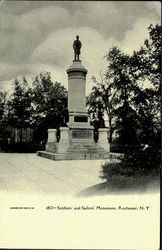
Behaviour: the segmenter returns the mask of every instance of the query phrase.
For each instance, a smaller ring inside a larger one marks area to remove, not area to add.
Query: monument
[[[46,151],[38,151],[36,155],[56,160],[72,160],[95,159],[104,159],[109,157],[109,146],[107,138],[108,134],[108,128],[99,128],[99,138],[97,144],[94,140],[94,128],[90,124],[90,119],[87,112],[86,107],[86,98],[85,94],[86,88],[86,79],[87,71],[81,62],[79,58],[82,44],[81,43],[78,36],[76,36],[76,39],[73,44],[74,54],[74,59],[72,65],[67,69],[68,81],[68,101],[69,121],[66,127],[60,127],[60,140],[61,141],[57,142],[56,133],[56,129],[48,129],[48,140],[46,144]]]

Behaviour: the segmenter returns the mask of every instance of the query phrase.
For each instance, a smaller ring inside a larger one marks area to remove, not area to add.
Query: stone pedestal
[[[46,149],[46,151],[51,152],[56,152],[57,150],[57,139],[56,134],[57,130],[55,129],[48,129],[48,140],[45,147]]]
[[[60,140],[58,144],[57,153],[62,153],[60,154],[65,153],[66,153],[67,150],[69,146],[70,141],[69,140],[69,128],[67,127],[60,127]]]
[[[48,143],[55,142],[57,142],[56,131],[58,130],[54,129],[48,129]]]
[[[108,142],[108,133],[109,129],[107,128],[99,128],[98,130],[99,136],[98,140],[98,144],[107,151],[109,152],[110,150],[110,146]]]
[[[60,142],[64,142],[62,143],[67,142],[69,143],[69,128],[67,127],[60,127]]]

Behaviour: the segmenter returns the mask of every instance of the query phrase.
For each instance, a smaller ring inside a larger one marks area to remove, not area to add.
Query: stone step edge
[[[79,153],[75,154],[75,153],[69,155],[69,153],[55,153],[44,151],[38,151],[37,150],[36,155],[39,156],[47,158],[49,158],[45,156],[68,156],[66,157],[71,158],[78,155],[78,156],[89,157],[87,156],[97,156],[95,157],[94,157],[94,160],[96,159],[107,159],[104,157],[107,157],[113,159],[118,159],[121,154],[117,153],[113,153],[109,152],[105,153],[91,153],[77,154]],[[93,159],[93,158],[90,158],[89,159],[89,160],[93,160]],[[76,158],[75,160],[77,160]],[[79,158],[78,160],[80,160]]]
[[[38,151],[36,152],[37,156],[39,153],[43,154],[58,155],[69,155],[69,152],[61,153],[56,153],[45,151]],[[86,155],[84,154],[89,155],[93,154],[95,155],[97,154],[92,152],[93,153],[81,153],[77,152],[79,153],[70,153],[70,155]],[[96,153],[98,154],[104,154],[102,155],[109,154],[107,155],[111,154],[108,152],[106,153]]]

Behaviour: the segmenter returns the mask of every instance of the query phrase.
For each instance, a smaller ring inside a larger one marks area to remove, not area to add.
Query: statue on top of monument
[[[82,45],[80,39],[79,41],[79,37],[77,34],[76,39],[73,44],[74,54],[74,61],[79,61],[80,50]]]

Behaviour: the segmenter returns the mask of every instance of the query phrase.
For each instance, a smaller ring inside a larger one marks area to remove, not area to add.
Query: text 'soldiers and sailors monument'
[[[66,127],[60,127],[60,140],[61,141],[57,142],[56,133],[56,129],[48,129],[48,140],[46,144],[46,151],[40,151],[36,153],[40,156],[45,157],[55,160],[68,160],[91,159],[103,159],[109,157],[109,146],[107,138],[108,128],[99,128],[99,136],[97,144],[94,140],[94,128],[90,125],[90,121],[86,107],[86,98],[85,94],[86,90],[86,79],[87,71],[81,62],[80,57],[81,49],[82,45],[78,35],[77,35],[75,40],[73,44],[74,54],[74,59],[72,65],[67,69],[68,79],[68,101],[69,121]]]

